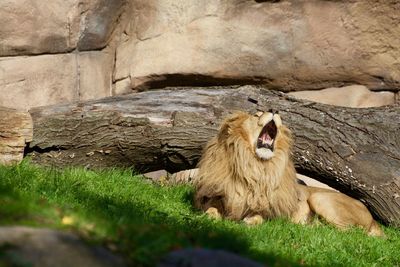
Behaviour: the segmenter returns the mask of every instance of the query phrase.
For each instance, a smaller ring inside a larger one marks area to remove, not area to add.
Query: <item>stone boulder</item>
[[[224,266],[235,267],[265,267],[268,265],[264,265],[240,256],[233,253],[221,250],[216,250],[202,249],[199,248],[195,249],[185,249],[174,251],[165,256],[157,266],[158,267],[201,267],[205,266],[210,267],[220,267]]]
[[[371,0],[367,1],[248,1],[234,0],[230,1],[162,0],[133,0],[126,14],[129,18],[124,34],[124,40],[117,49],[115,80],[119,82],[129,78],[131,88],[138,89],[161,87],[169,85],[197,85],[251,83],[261,83],[286,91],[334,87],[352,84],[363,84],[372,89],[400,90],[400,74],[399,70],[400,44],[398,37],[400,33],[400,2],[396,1]]]
[[[80,30],[80,9],[78,0],[55,0],[51,1],[31,0],[2,0],[0,4],[0,56],[8,56],[34,54],[55,53],[59,53],[71,51],[76,47],[79,38]]]
[[[27,110],[33,106],[41,106],[74,101],[78,96],[78,75],[76,65],[77,63],[75,54],[59,54],[55,55],[44,55],[28,57],[12,57],[0,58],[0,105],[21,110]]]
[[[30,114],[25,112],[21,112],[11,109],[0,107],[0,165],[6,165],[19,163],[23,158],[24,154],[25,146],[27,142],[31,142],[33,137],[33,123]]]
[[[100,48],[104,48],[109,43],[112,33],[117,27],[119,17],[123,11],[123,8],[127,0],[87,0],[79,2],[83,2],[84,12],[81,18],[81,29],[80,38],[78,42],[78,49],[82,51],[85,50],[96,50]]]
[[[320,103],[333,105],[338,106],[358,108],[378,107],[380,106],[391,105],[395,103],[395,94],[392,92],[371,92],[367,87],[359,85],[354,85],[350,86],[336,88],[328,88],[320,90],[310,90],[294,92],[288,93],[288,95],[298,98]]]
[[[112,69],[114,57],[113,53],[105,51],[90,51],[78,53],[52,54],[24,57],[8,57],[0,58],[0,106],[15,108],[22,111],[26,111],[33,107],[74,102],[73,101],[94,99],[104,97],[111,96],[112,86]]]
[[[339,191],[329,186],[324,183],[320,182],[319,181],[304,175],[298,174],[297,172],[296,177],[297,175],[297,179],[301,180],[300,182],[301,184],[301,181],[304,182],[305,185],[315,187],[327,189],[335,191]]]
[[[41,54],[67,53],[77,48],[81,50],[94,50],[102,48],[106,46],[110,38],[112,32],[115,28],[118,18],[123,10],[122,7],[126,0],[54,0],[50,1],[34,0],[5,0],[0,2],[0,56],[7,56]]]
[[[50,267],[54,266],[63,267],[68,267],[72,266],[79,267],[84,267],[88,266],[95,267],[120,267],[127,266],[122,259],[112,254],[104,248],[89,246],[82,241],[79,237],[71,233],[63,232],[47,229],[39,229],[24,227],[12,226],[14,227],[0,227],[0,245],[1,249],[0,266],[17,266]]]

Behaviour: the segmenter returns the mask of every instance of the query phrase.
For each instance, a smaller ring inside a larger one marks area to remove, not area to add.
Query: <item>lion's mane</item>
[[[210,207],[215,207],[225,217],[235,220],[240,220],[247,216],[258,214],[265,218],[288,217],[297,209],[299,194],[296,189],[296,179],[295,170],[291,158],[292,140],[290,130],[283,125],[279,127],[275,143],[274,157],[269,160],[262,160],[257,157],[249,139],[251,129],[244,128],[244,123],[251,115],[241,112],[237,112],[223,122],[217,136],[210,140],[205,149],[199,164],[199,173],[195,183],[196,190],[195,197],[195,203],[196,207],[205,211]]]

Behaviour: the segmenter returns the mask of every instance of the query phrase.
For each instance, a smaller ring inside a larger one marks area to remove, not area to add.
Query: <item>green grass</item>
[[[154,185],[139,176],[133,176],[131,170],[108,170],[96,172],[73,168],[61,171],[36,167],[25,161],[18,166],[0,167],[0,225],[25,225],[42,226],[78,232],[88,242],[99,243],[114,249],[126,257],[133,266],[153,266],[164,255],[172,250],[185,247],[202,247],[228,250],[272,266],[400,266],[400,230],[385,226],[386,239],[373,238],[366,236],[359,228],[343,232],[326,225],[310,226],[295,225],[284,220],[273,220],[256,227],[246,227],[245,225],[224,220],[220,221],[211,220],[201,213],[193,209],[191,200],[193,192],[191,186],[181,186],[173,187]]]

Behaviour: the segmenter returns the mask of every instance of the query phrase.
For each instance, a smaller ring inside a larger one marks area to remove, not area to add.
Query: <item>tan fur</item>
[[[291,157],[292,140],[290,131],[282,123],[279,115],[268,113],[259,113],[254,116],[247,113],[237,112],[224,121],[217,136],[210,140],[205,149],[199,165],[198,173],[194,182],[196,190],[195,197],[195,207],[212,214],[212,218],[220,216],[234,220],[242,220],[251,225],[260,223],[265,219],[284,217],[291,219],[294,223],[308,223],[313,213],[320,215],[327,221],[341,228],[354,225],[363,227],[371,234],[379,235],[383,234],[369,212],[362,203],[343,194],[330,190],[304,186],[297,183],[295,170]],[[273,156],[268,159],[263,159],[255,152],[258,137],[262,129],[272,118],[277,126],[278,132],[274,142]]]

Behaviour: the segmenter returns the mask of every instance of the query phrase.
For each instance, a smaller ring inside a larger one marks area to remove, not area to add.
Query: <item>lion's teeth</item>
[[[273,141],[274,140],[271,139],[263,141],[263,145],[264,144],[272,145]]]
[[[263,145],[265,144],[272,145],[273,141],[273,140],[268,134],[264,134],[260,137],[262,138],[259,138]]]

